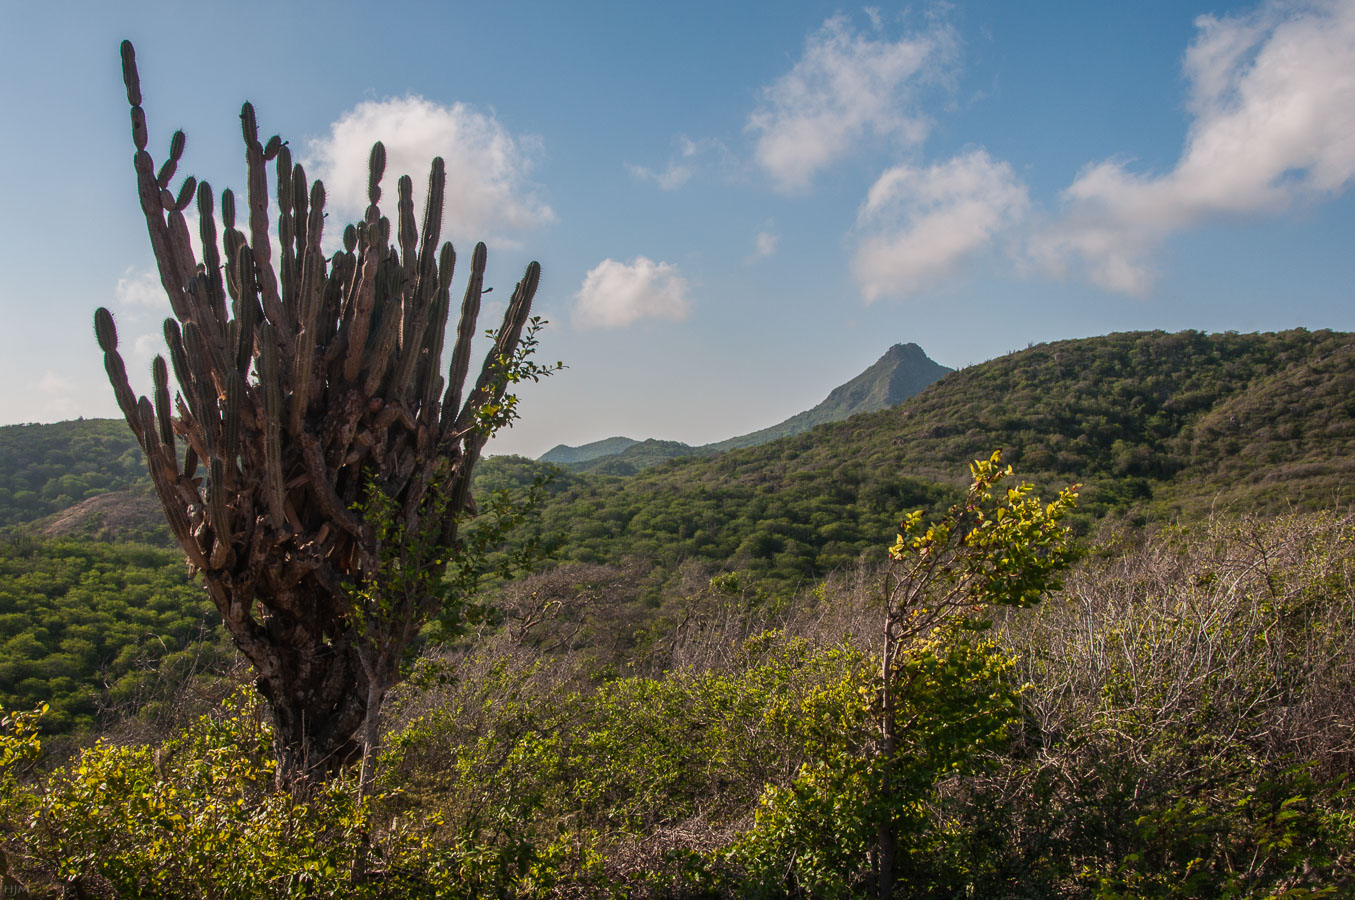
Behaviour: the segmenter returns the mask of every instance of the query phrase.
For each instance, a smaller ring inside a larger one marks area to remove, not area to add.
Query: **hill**
[[[112,491],[122,491],[148,482],[143,454],[124,421],[108,419],[84,419],[59,423],[0,426],[0,526],[25,523],[65,509],[81,501]]]
[[[638,442],[630,438],[617,436],[575,447],[562,444],[557,445],[538,458],[540,461],[562,465],[585,462],[599,458],[619,454]]]
[[[1323,508],[1348,498],[1355,475],[1355,335],[1299,330],[1273,334],[1129,333],[1040,345],[947,375],[904,403],[760,445],[710,456],[692,455],[647,468],[629,464],[625,454],[673,453],[663,442],[637,442],[596,472],[577,472],[519,458],[487,458],[478,469],[476,492],[528,483],[536,475],[555,472],[550,496],[525,534],[553,545],[561,561],[614,563],[630,557],[654,560],[671,571],[690,559],[715,567],[742,568],[791,582],[847,565],[881,545],[906,509],[943,507],[952,497],[968,461],[1000,447],[1022,476],[1046,491],[1081,481],[1083,528],[1107,515],[1168,521],[1226,507],[1263,512]],[[91,421],[24,427],[37,452],[11,454],[0,478],[14,480],[15,465],[55,486],[71,472],[38,460],[56,452],[55,432],[88,450],[69,465],[114,483],[94,454],[95,438],[123,427],[120,423]],[[152,504],[149,523],[88,523],[74,511],[47,527],[64,534],[142,535],[160,523]],[[140,461],[112,442],[106,470],[130,482],[130,463]]]
[[[628,475],[669,459],[712,454],[764,444],[777,439],[802,433],[818,425],[842,420],[859,413],[876,411],[896,405],[913,396],[952,370],[929,359],[918,344],[895,344],[878,360],[858,376],[832,390],[826,399],[814,407],[773,426],[721,441],[695,447],[681,442],[648,440],[639,442],[626,438],[611,438],[578,447],[559,445],[540,457],[539,461],[564,465],[577,470],[616,475]]]
[[[914,396],[953,370],[930,359],[916,343],[895,344],[875,363],[855,378],[833,390],[826,399],[814,407],[768,428],[707,445],[701,449],[717,452],[756,446],[784,437],[803,433],[818,425],[843,420],[860,413],[873,412],[895,406]]]
[[[633,557],[653,559],[672,569],[691,559],[790,581],[821,575],[879,547],[906,509],[942,506],[951,499],[967,461],[1001,447],[1022,476],[1048,492],[1071,482],[1081,482],[1083,527],[1106,515],[1165,521],[1202,516],[1224,506],[1259,512],[1330,507],[1355,474],[1355,335],[1298,330],[1274,334],[1130,333],[1041,345],[953,373],[897,407],[860,415],[753,448],[672,461],[623,479],[561,471],[535,528],[537,536],[553,542],[562,561],[607,562]],[[542,470],[526,461],[487,460],[481,478],[509,480]]]

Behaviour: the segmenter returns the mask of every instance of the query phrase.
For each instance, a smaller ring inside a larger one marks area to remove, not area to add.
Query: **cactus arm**
[[[529,264],[523,279],[516,287],[494,345],[486,356],[474,390],[468,397],[452,428],[453,435],[463,433],[470,429],[476,412],[487,404],[500,402],[508,387],[498,377],[501,361],[515,353],[524,326],[530,314],[530,306],[539,282],[540,266],[534,262]]]
[[[253,256],[256,281],[265,315],[278,327],[280,337],[285,343],[289,342],[292,327],[279,295],[277,279],[271,260],[271,241],[269,233],[269,197],[264,149],[258,141],[256,117],[253,105],[247,102],[243,105],[241,113],[242,131],[246,147],[250,240],[250,247]]]
[[[482,295],[484,274],[487,263],[487,247],[481,242],[476,245],[472,256],[471,271],[462,305],[457,338],[447,378],[447,389],[442,401],[442,442],[448,439],[461,399],[462,388],[468,372],[471,348]]]
[[[273,327],[266,323],[261,336],[262,350],[260,358],[260,384],[264,397],[264,477],[265,497],[273,528],[280,533],[289,529],[285,513],[284,484],[282,470],[281,432],[284,410],[280,383],[277,342]]]
[[[369,160],[368,206],[365,216],[366,228],[359,231],[359,273],[346,310],[344,324],[348,330],[348,348],[343,370],[343,378],[350,383],[355,383],[361,370],[376,299],[376,279],[383,259],[386,240],[377,204],[381,195],[380,183],[386,160],[384,145],[378,141],[373,147]]]
[[[166,362],[163,356],[157,355],[153,361],[152,369],[155,397],[154,403],[161,441],[168,449],[171,456],[175,453],[175,442],[171,419],[171,408],[168,386],[168,371]]]
[[[298,334],[293,367],[293,396],[290,425],[293,436],[301,433],[312,395],[316,368],[315,353],[320,342],[327,339],[327,329],[323,328],[321,318],[324,312],[325,260],[320,249],[321,229],[323,224],[324,190],[319,181],[312,188],[310,205],[311,217],[307,225],[308,234],[303,245],[305,252],[302,265]],[[304,184],[304,173],[293,184]]]
[[[455,263],[455,255],[439,260],[437,249],[442,215],[445,186],[445,168],[440,156],[432,162],[417,261],[417,279],[412,282],[412,302],[407,301],[401,353],[394,376],[394,390],[402,399],[425,398],[426,392],[420,382],[420,363],[430,357],[436,361],[440,359],[442,331],[445,327],[447,312],[443,305],[439,290],[441,283],[439,261],[446,263],[448,282]],[[430,354],[428,339],[430,330],[438,331],[438,348],[436,354]],[[438,327],[429,329],[430,317]]]

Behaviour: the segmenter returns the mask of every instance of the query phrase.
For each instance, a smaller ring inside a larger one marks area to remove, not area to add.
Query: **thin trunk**
[[[896,650],[894,633],[895,617],[891,609],[886,616],[880,675],[880,741],[877,751],[882,769],[879,783],[883,791],[889,791],[893,761],[896,749],[896,737],[894,727],[892,680],[893,659]],[[883,819],[877,822],[878,895],[881,900],[890,900],[893,895],[895,883],[896,842],[893,826],[886,804]]]
[[[878,862],[878,888],[880,900],[891,900],[894,892],[895,882],[895,869],[896,846],[894,831],[891,824],[885,820],[877,824]]]
[[[359,803],[366,797],[374,778],[376,754],[379,747],[379,735],[380,715],[387,686],[374,678],[368,682],[367,698],[363,731],[362,763],[358,797]]]

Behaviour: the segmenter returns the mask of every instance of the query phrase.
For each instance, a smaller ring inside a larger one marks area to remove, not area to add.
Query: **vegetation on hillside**
[[[57,424],[0,426],[0,527],[29,522],[70,507],[79,502],[104,493],[127,490],[147,483],[145,462],[134,436],[123,421],[93,419],[63,422]]]
[[[0,541],[0,708],[25,710],[45,702],[50,708],[41,725],[48,734],[79,734],[109,723],[112,713],[142,708],[146,715],[155,716],[157,709],[145,709],[165,679],[183,679],[221,667],[219,614],[187,573],[180,553],[143,545],[68,541],[43,541],[19,537]]]
[[[532,534],[555,547],[560,561],[592,563],[630,558],[653,560],[672,573],[688,560],[753,572],[790,586],[853,563],[861,554],[880,554],[878,536],[892,528],[899,509],[920,506],[937,513],[959,493],[953,473],[994,445],[1043,492],[1081,481],[1080,527],[1088,533],[1106,515],[1139,523],[1204,517],[1212,510],[1271,512],[1328,508],[1355,479],[1355,336],[1303,330],[1273,334],[1133,333],[1042,345],[951,374],[901,406],[828,425],[765,445],[707,458],[676,460],[622,479],[558,472]],[[499,486],[543,471],[526,460],[488,459],[481,477]]]
[[[950,374],[904,404],[753,448],[668,462],[629,476],[571,472],[522,460],[491,456],[477,472],[475,495],[555,472],[551,497],[531,534],[556,546],[564,563],[651,557],[671,567],[687,560],[774,575],[788,583],[821,576],[867,552],[879,553],[878,535],[889,530],[900,508],[922,505],[939,512],[959,491],[953,474],[995,446],[1043,491],[1082,481],[1082,526],[1107,515],[1143,522],[1202,516],[1215,509],[1267,512],[1326,508],[1349,497],[1341,492],[1355,479],[1355,335],[1297,330],[1273,334],[1130,333],[1041,345]],[[21,460],[39,460],[60,442],[45,431],[59,426],[27,426],[39,449],[0,463],[0,482],[13,479]],[[62,423],[73,431],[109,429],[130,447],[130,438],[117,422]],[[59,481],[71,469],[51,469],[47,481]],[[92,456],[85,467],[104,465]]]
[[[1096,542],[1059,592],[1034,609],[977,611],[963,606],[908,642],[898,660],[899,780],[882,796],[875,769],[881,569],[845,571],[795,596],[764,590],[746,576],[719,576],[674,600],[687,612],[662,640],[623,649],[609,667],[585,659],[566,596],[603,607],[638,574],[604,567],[561,569],[519,594],[503,626],[472,644],[426,654],[394,702],[377,795],[358,800],[355,783],[339,779],[307,799],[273,791],[268,722],[244,695],[155,744],[98,744],[53,771],[36,770],[32,717],[9,714],[0,741],[0,824],[9,872],[31,890],[166,896],[599,897],[878,897],[877,821],[888,814],[897,832],[896,897],[1349,897],[1355,890],[1355,749],[1348,726],[1355,718],[1355,521],[1321,514],[1205,522],[1148,533],[1112,531]]]

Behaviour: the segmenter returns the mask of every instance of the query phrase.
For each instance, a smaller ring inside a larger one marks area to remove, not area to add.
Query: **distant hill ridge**
[[[561,560],[601,562],[649,556],[675,566],[688,558],[792,579],[852,564],[861,553],[892,537],[902,511],[943,507],[952,500],[968,461],[1002,447],[1020,475],[1045,492],[1081,481],[1080,515],[1091,520],[1113,511],[1140,521],[1167,521],[1225,510],[1265,514],[1349,504],[1355,482],[1355,334],[1299,330],[1267,334],[1125,333],[1039,345],[955,372],[905,402],[754,447],[675,458],[624,478],[598,477],[626,469],[626,454],[676,455],[684,445],[639,441],[587,472],[515,457],[488,457],[477,470],[475,492],[524,487],[539,475],[555,475],[539,521],[525,530],[558,545]],[[164,521],[148,503],[145,522],[132,521],[133,505],[100,497],[113,491],[149,492],[139,449],[122,421],[89,421],[0,428],[0,540],[6,524],[84,537],[139,538]]]
[[[901,514],[921,508],[935,515],[958,497],[969,461],[1003,448],[1003,458],[1046,499],[1063,486],[1081,482],[1077,522],[1088,533],[1108,514],[1130,524],[1173,522],[1215,515],[1268,515],[1349,507],[1355,482],[1355,334],[1298,330],[1264,334],[1136,332],[1042,344],[956,372],[901,404],[754,447],[670,461],[622,479],[576,470],[557,471],[539,520],[525,535],[555,547],[560,562],[603,562],[633,558],[653,559],[673,572],[692,560],[792,583],[854,565],[863,553],[878,553],[895,535]],[[497,489],[527,483],[551,467],[519,458],[487,458],[476,477]]]
[[[602,457],[616,455],[639,442],[627,437],[616,436],[575,447],[562,444],[557,445],[538,458],[539,461],[565,465],[590,461]]]
[[[674,458],[711,454],[757,446],[785,437],[801,434],[819,425],[843,420],[859,413],[873,412],[897,405],[917,394],[953,370],[932,361],[916,342],[893,345],[872,365],[853,379],[833,389],[822,402],[773,426],[721,441],[695,447],[681,442],[649,440],[639,441],[624,437],[615,437],[576,447],[557,445],[538,460],[602,474],[626,475]]]

